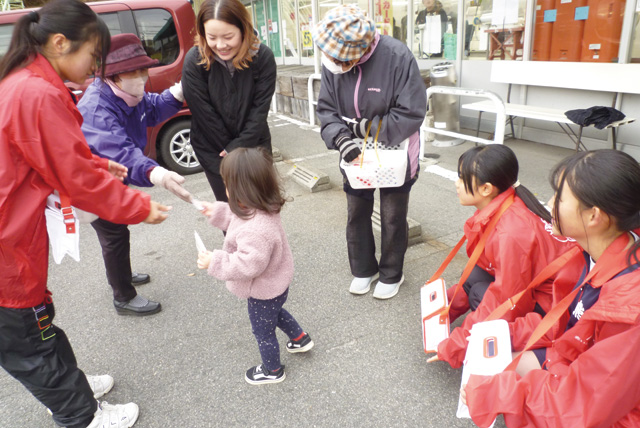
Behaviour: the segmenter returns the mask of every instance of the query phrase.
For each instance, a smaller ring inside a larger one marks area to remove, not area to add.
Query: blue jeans
[[[276,327],[281,329],[290,339],[294,339],[301,335],[303,331],[293,316],[283,308],[288,296],[288,288],[284,293],[274,299],[263,300],[251,298],[248,299],[248,311],[253,333],[258,343],[259,349],[261,355],[263,366],[270,371],[276,370],[281,367],[279,346],[276,336]]]

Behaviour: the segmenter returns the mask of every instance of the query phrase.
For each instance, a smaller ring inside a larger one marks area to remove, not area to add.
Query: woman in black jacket
[[[197,36],[196,46],[188,52],[184,62],[182,82],[185,98],[192,113],[191,143],[208,179],[217,200],[227,201],[226,190],[219,171],[221,160],[227,153],[236,148],[261,146],[271,152],[271,139],[267,121],[267,117],[272,97],[275,91],[276,65],[273,53],[266,45],[261,44],[253,28],[249,13],[239,0],[206,0],[201,5],[196,24]]]

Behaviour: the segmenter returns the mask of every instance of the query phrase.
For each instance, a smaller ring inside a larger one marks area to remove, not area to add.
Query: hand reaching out
[[[111,174],[121,182],[127,177],[128,169],[127,167],[123,165],[113,161],[109,160],[108,163],[108,170],[110,174]]]
[[[437,354],[427,359],[427,363],[435,362],[440,361]]]
[[[154,201],[150,201],[151,206],[150,213],[144,221],[144,223],[151,224],[158,224],[164,221],[168,216],[167,212],[173,207],[162,205]]]
[[[200,203],[204,208],[205,209],[201,210],[202,213],[207,216],[211,215],[213,212],[213,208],[214,204],[209,202],[201,201],[199,201]]]
[[[208,269],[209,266],[212,258],[212,252],[210,251],[202,251],[198,254],[198,258],[197,263],[199,269]]]

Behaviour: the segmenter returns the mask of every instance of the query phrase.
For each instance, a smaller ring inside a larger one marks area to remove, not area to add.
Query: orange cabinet
[[[587,6],[587,0],[556,0],[556,20],[553,25],[550,58],[551,61],[580,61],[581,57],[582,42],[585,24],[585,20],[575,20],[575,8]]]
[[[625,4],[625,0],[588,0],[589,11],[588,12],[588,18],[585,23],[581,52],[581,60],[591,62],[617,62],[624,11]]]
[[[550,59],[551,44],[553,27],[553,22],[544,22],[545,11],[555,9],[555,0],[536,0],[536,14],[535,21],[534,38],[532,50],[532,60],[547,61]]]

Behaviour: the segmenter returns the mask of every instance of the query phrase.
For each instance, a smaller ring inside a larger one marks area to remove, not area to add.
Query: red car
[[[149,79],[145,89],[150,92],[161,92],[180,80],[184,58],[187,51],[193,46],[195,33],[195,15],[191,4],[185,0],[119,0],[87,3],[106,23],[112,35],[123,33],[134,33],[140,38],[149,56],[160,61],[160,66],[149,69]],[[202,171],[190,143],[190,132],[191,114],[186,105],[181,111],[166,121],[148,130],[148,141],[145,154],[160,161],[168,168],[181,174],[188,174]],[[7,51],[11,38],[13,25],[19,18],[32,9],[19,9],[0,13],[0,57]],[[93,79],[89,79],[82,87],[68,82],[67,86],[80,96]]]

